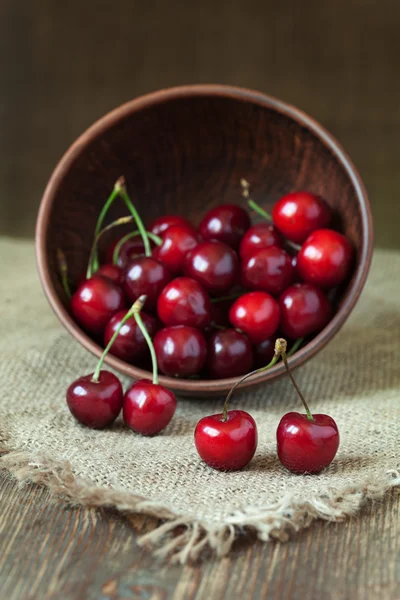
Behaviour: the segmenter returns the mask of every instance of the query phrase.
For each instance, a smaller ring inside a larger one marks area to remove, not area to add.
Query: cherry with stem
[[[140,235],[140,231],[136,230],[128,233],[119,240],[114,248],[112,260],[113,264],[116,265],[118,264],[118,260],[121,249],[124,244],[131,239]],[[149,239],[154,242],[157,246],[161,246],[163,242],[159,236],[154,234],[150,232],[147,232]]]

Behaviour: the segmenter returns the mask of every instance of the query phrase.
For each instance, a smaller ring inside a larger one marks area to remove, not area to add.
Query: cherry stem
[[[98,243],[101,238],[106,232],[115,227],[132,222],[135,218],[132,216],[126,216],[118,219],[114,221],[105,227],[98,233],[93,242],[89,257],[86,277],[88,280],[97,269],[95,267]]]
[[[290,357],[297,352],[297,351],[303,343],[305,338],[304,337],[297,339],[288,353],[287,351],[287,355],[288,359]]]
[[[125,203],[128,209],[131,213],[135,220],[138,229],[142,238],[145,250],[145,256],[150,258],[151,254],[151,248],[148,234],[141,219],[126,190],[125,180],[122,176],[118,181],[116,185],[117,185],[119,194]]]
[[[119,240],[115,247],[113,254],[113,264],[117,265],[120,251],[124,243],[130,239],[139,235],[141,231],[137,230],[132,232],[128,233]],[[162,239],[158,236],[149,232],[147,232],[148,237],[159,247],[162,243]]]
[[[307,417],[310,421],[314,421],[313,417],[306,401],[295,380],[290,370],[288,362],[286,353],[287,343],[283,338],[277,338],[275,345],[275,353],[281,356],[287,372],[292,384],[301,400],[305,409]]]
[[[97,238],[101,230],[104,219],[110,207],[119,194],[119,180],[117,180],[111,193],[109,197],[103,207],[98,218],[95,229],[94,236],[95,240]],[[99,267],[99,263],[98,258],[96,250],[93,259],[93,270],[97,271]]]
[[[212,298],[211,301],[212,303],[216,303],[230,300],[234,300],[238,298],[242,295],[242,293],[239,293],[230,295],[226,296],[223,296],[215,298]]]
[[[142,296],[137,300],[135,302],[122,319],[119,325],[103,352],[100,358],[95,371],[93,375],[91,380],[94,384],[99,382],[100,372],[105,358],[117,337],[119,333],[126,321],[134,315],[134,311],[138,310],[138,306],[142,307],[144,302],[142,299],[146,297]]]
[[[67,263],[64,252],[59,248],[57,250],[57,258],[58,268],[60,275],[63,288],[68,300],[71,298],[71,293],[68,280],[68,272]]]
[[[140,296],[132,308],[134,318],[139,328],[147,343],[151,355],[153,376],[152,383],[156,385],[158,384],[158,365],[154,345],[140,314],[140,312],[146,300],[146,296]]]
[[[256,374],[260,373],[270,368],[276,364],[279,359],[280,354],[276,355],[276,353],[270,362],[270,363],[265,366],[255,370],[243,376],[240,380],[235,383],[229,392],[225,400],[223,408],[222,421],[226,421],[227,419],[228,407],[229,401],[233,393],[236,389],[238,387],[246,380],[252,376]]]

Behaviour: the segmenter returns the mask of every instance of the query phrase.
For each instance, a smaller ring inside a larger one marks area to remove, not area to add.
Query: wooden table
[[[161,563],[135,544],[136,535],[154,528],[155,520],[141,517],[125,518],[110,511],[67,507],[62,501],[50,502],[47,490],[32,485],[22,489],[3,475],[0,482],[0,600],[82,600],[257,600],[261,599],[288,600],[398,600],[400,596],[400,493],[392,492],[380,504],[368,504],[361,515],[343,523],[318,522],[286,543],[250,544],[245,540],[239,540],[230,558],[208,560],[197,566],[173,566]]]

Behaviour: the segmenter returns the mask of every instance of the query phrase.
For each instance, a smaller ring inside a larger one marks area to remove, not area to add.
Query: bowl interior
[[[367,200],[357,173],[334,140],[318,124],[295,109],[259,94],[228,88],[203,86],[161,92],[134,101],[109,114],[90,129],[71,147],[56,169],[46,189],[38,220],[37,241],[39,270],[50,302],[66,326],[90,350],[99,356],[100,348],[68,316],[56,266],[56,248],[61,247],[66,254],[71,280],[76,282],[85,271],[95,225],[99,212],[118,177],[125,176],[129,192],[145,223],[165,213],[184,215],[197,224],[206,210],[223,202],[246,203],[241,195],[240,178],[250,181],[252,197],[268,209],[282,195],[292,190],[305,189],[323,196],[334,209],[336,217],[335,227],[349,238],[356,250],[357,258],[353,278],[341,293],[338,312],[333,321],[293,359],[294,366],[314,353],[337,331],[351,309],[363,284],[369,264],[371,227]],[[189,393],[221,393],[230,387],[232,380],[210,381],[162,379],[174,388]],[[143,376],[144,372],[113,357],[108,357],[109,364],[135,377]],[[127,213],[124,205],[117,200],[109,216],[109,220]],[[279,366],[254,380],[268,379],[283,372]]]

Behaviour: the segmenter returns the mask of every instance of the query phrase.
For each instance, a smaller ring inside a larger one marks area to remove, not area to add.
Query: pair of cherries
[[[158,383],[158,376],[157,363],[152,343],[140,313],[146,299],[143,295],[133,305],[121,321],[120,328],[130,319],[134,319],[145,340],[149,345],[153,363],[153,381],[140,380],[133,383],[124,394],[120,380],[108,370],[102,370],[102,365],[107,354],[118,335],[119,330],[117,329],[103,353],[94,373],[81,377],[72,383],[67,390],[66,396],[68,408],[74,417],[83,425],[96,429],[104,428],[112,424],[119,415],[122,408],[124,423],[135,432],[144,435],[154,435],[163,430],[170,422],[175,412],[177,404],[175,394]]]
[[[256,422],[250,414],[242,410],[228,410],[228,402],[233,392],[245,379],[274,365],[281,356],[289,377],[301,400],[305,409],[305,414],[290,412],[283,416],[276,431],[277,453],[281,464],[295,474],[318,473],[329,465],[336,455],[339,445],[339,431],[335,422],[329,415],[311,413],[306,401],[292,375],[288,363],[286,351],[287,344],[284,339],[278,338],[275,344],[274,357],[268,365],[243,377],[230,391],[225,401],[222,413],[205,417],[198,422],[194,435],[195,445],[201,458],[212,468],[225,471],[238,470],[248,465],[256,452],[258,437]]]

